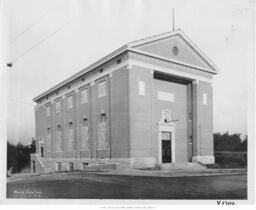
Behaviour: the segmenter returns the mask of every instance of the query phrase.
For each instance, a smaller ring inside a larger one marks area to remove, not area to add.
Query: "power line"
[[[66,26],[72,22],[75,21],[73,20],[79,16],[75,16],[77,17],[74,17],[65,23],[60,27],[53,32],[51,33],[43,39],[38,43],[27,50],[13,60],[12,63],[13,63],[28,53],[32,50],[37,47],[50,38],[65,27]]]
[[[14,43],[22,36],[28,31],[41,21],[41,19],[42,19],[50,12],[46,12],[48,13],[45,13],[42,15],[34,22],[30,25],[22,32],[15,38],[11,41],[10,42],[8,45],[10,46]]]

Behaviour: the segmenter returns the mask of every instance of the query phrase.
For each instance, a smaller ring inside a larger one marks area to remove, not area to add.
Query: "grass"
[[[247,152],[241,151],[215,151],[214,155],[215,157],[215,164],[207,165],[208,168],[247,168]]]

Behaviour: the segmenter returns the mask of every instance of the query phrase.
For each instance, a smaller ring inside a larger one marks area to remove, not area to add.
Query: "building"
[[[91,164],[96,164],[100,161],[106,163],[117,163],[123,166],[139,168],[144,167],[153,167],[157,164],[198,162],[205,163],[214,163],[213,146],[213,121],[212,88],[213,77],[218,71],[216,66],[191,41],[180,29],[140,40],[125,45],[33,99],[37,103],[35,110],[37,153],[31,155],[32,171],[40,172],[45,171],[81,169]]]

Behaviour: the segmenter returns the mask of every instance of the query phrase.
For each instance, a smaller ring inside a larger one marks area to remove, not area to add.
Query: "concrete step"
[[[161,164],[160,166],[162,170],[169,170],[173,169],[178,170],[176,169],[185,170],[202,170],[207,168],[205,167],[199,163],[185,162],[181,163],[169,163]]]
[[[93,172],[98,171],[113,170],[117,169],[116,168],[116,164],[108,163],[104,164],[101,164],[89,165],[84,168],[83,171]]]

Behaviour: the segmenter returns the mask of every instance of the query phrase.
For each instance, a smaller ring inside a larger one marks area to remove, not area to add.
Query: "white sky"
[[[34,104],[31,99],[48,89],[126,43],[132,41],[172,30],[172,21],[171,8],[175,8],[175,22],[176,28],[181,28],[196,45],[219,67],[220,72],[214,79],[214,128],[215,132],[247,133],[247,99],[249,62],[252,58],[253,40],[253,26],[252,22],[254,5],[253,0],[118,0],[2,0],[1,4],[2,26],[2,52],[1,67],[5,72],[0,74],[5,80],[6,95],[8,140],[12,142],[19,142],[28,143],[34,135]],[[8,61],[13,61],[14,65],[11,69],[5,66]],[[40,42],[49,36],[44,42]],[[57,30],[56,34],[50,35]]]

